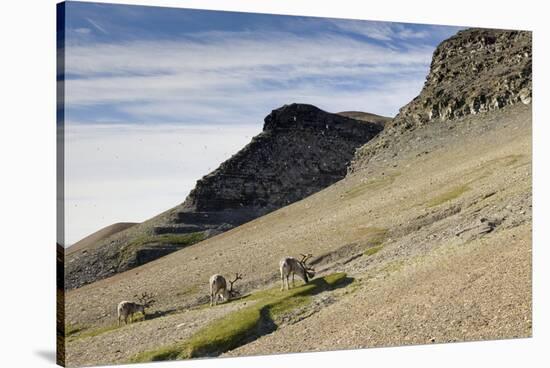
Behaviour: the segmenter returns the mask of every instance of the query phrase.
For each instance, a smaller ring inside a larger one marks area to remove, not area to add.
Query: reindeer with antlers
[[[134,297],[138,299],[138,303],[134,302],[127,301],[123,301],[118,304],[117,312],[118,316],[118,325],[120,326],[122,320],[124,320],[125,324],[128,324],[128,320],[133,323],[133,318],[134,314],[138,313],[142,313],[142,318],[145,319],[145,309],[148,308],[155,303],[155,299],[153,299],[153,296],[145,292],[139,298],[137,294]]]
[[[313,278],[315,274],[315,270],[306,264],[307,260],[313,256],[312,254],[301,254],[302,258],[301,260],[298,260],[293,257],[286,257],[282,259],[279,264],[280,271],[282,284],[281,291],[283,291],[285,286],[285,279],[286,281],[287,290],[289,290],[289,276],[292,275],[292,285],[294,288],[294,274],[298,275],[305,283],[308,283],[310,278]]]
[[[218,300],[220,296],[224,301],[228,301],[231,298],[235,297],[239,292],[233,289],[233,284],[238,280],[242,280],[242,275],[236,272],[234,280],[229,281],[230,286],[228,290],[227,286],[227,282],[225,278],[221,275],[217,274],[211,276],[209,281],[210,287],[210,306],[217,305]]]

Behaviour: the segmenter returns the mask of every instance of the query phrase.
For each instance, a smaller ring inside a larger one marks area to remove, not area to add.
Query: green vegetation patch
[[[349,226],[349,227],[337,229],[336,232],[342,239],[351,239],[355,241],[359,241],[363,245],[367,247],[371,247],[380,245],[386,240],[388,233],[388,229],[379,227],[371,226],[366,227],[364,226]]]
[[[383,247],[383,245],[381,245],[377,246],[371,247],[365,250],[364,255],[367,256],[371,256],[375,254],[380,251]]]
[[[387,236],[387,229],[383,228],[375,227],[368,227],[360,229],[362,238],[363,236],[366,240],[366,245],[369,247],[377,247],[383,244]]]
[[[180,234],[170,234],[152,235],[142,236],[132,241],[127,247],[132,247],[145,245],[150,244],[165,244],[185,246],[191,245],[200,241],[204,240],[205,236],[204,236],[203,232],[192,232],[194,233]]]
[[[181,297],[186,297],[190,295],[198,293],[200,291],[200,287],[197,283],[196,285],[191,286],[181,291],[176,293],[176,296]]]
[[[477,181],[482,180],[496,173],[501,173],[501,168],[508,167],[513,169],[530,163],[530,161],[525,162],[524,158],[529,158],[525,155],[521,154],[513,154],[485,161],[475,168],[465,173],[464,178],[472,178],[464,183],[467,185],[472,184]]]
[[[68,337],[77,334],[86,329],[86,327],[82,325],[75,325],[67,324],[65,327],[65,337]]]
[[[112,325],[102,326],[102,327],[95,329],[90,330],[86,330],[84,327],[79,330],[78,331],[71,334],[66,333],[66,336],[69,337],[69,341],[74,341],[78,339],[88,338],[100,335],[114,330],[118,328],[118,324],[114,324]]]
[[[400,172],[395,172],[387,173],[378,177],[372,179],[349,190],[343,194],[343,200],[349,200],[357,198],[377,189],[384,188],[392,184],[395,180],[400,174]]]
[[[459,197],[471,188],[467,185],[460,185],[431,199],[425,204],[429,207],[434,207],[457,198]]]
[[[509,155],[494,159],[486,161],[484,164],[485,167],[504,166],[511,166],[515,164],[521,159],[527,156],[523,154],[512,154],[510,155]]]
[[[145,235],[138,237],[122,248],[119,255],[119,265],[127,261],[133,257],[137,249],[138,249],[146,245],[172,245],[182,247],[189,246],[205,239],[205,236],[203,232],[192,232],[194,233],[178,234]]]
[[[197,332],[184,343],[167,346],[154,350],[141,353],[135,356],[131,362],[142,362],[166,360],[185,359],[204,356],[215,356],[235,348],[264,334],[275,330],[276,326],[273,321],[276,317],[302,305],[309,303],[311,296],[320,292],[331,289],[346,282],[353,281],[344,273],[335,273],[322,278],[314,279],[310,283],[288,290],[282,291],[277,287],[250,295],[247,299],[254,302],[252,305],[231,313],[213,322]]]

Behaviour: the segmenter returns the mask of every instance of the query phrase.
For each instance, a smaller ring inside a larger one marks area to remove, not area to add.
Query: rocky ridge
[[[442,42],[434,52],[429,72],[421,93],[409,103],[401,108],[397,116],[387,124],[382,134],[358,150],[349,171],[354,172],[365,168],[372,157],[381,152],[386,156],[390,151],[397,156],[398,148],[389,149],[405,131],[413,130],[422,126],[446,120],[455,120],[463,117],[500,109],[517,103],[530,104],[532,99],[532,33],[528,31],[517,31],[486,29],[468,29],[459,32],[454,36]]]

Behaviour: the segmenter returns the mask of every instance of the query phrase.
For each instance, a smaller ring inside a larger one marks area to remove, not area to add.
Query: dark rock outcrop
[[[350,160],[353,156],[355,149],[375,136],[382,129],[377,125],[370,123],[360,123],[356,120],[338,115],[327,113],[311,105],[293,104],[272,111],[265,119],[263,132],[254,138],[251,143],[221,165],[218,169],[199,180],[187,199],[185,204],[192,212],[237,210],[258,213],[266,213],[303,198],[322,189],[343,178]]]
[[[263,132],[253,138],[249,144],[214,171],[198,181],[179,211],[175,212],[166,225],[155,227],[156,234],[173,233],[184,233],[192,231],[206,231],[208,235],[214,235],[256,218],[308,196],[326,187],[343,178],[356,148],[367,142],[383,129],[379,124],[357,120],[326,112],[308,104],[291,104],[272,111],[264,120]]]
[[[399,113],[391,122],[387,123],[384,132],[375,139],[359,149],[350,170],[354,172],[365,167],[371,157],[381,150],[387,150],[396,136],[406,131],[443,120],[450,120],[498,109],[518,103],[530,104],[532,97],[532,32],[485,29],[469,29],[460,32],[440,44],[434,52],[430,70],[421,93],[409,103],[400,109]]]
[[[381,124],[357,120],[336,114],[327,113],[311,105],[301,104],[291,104],[272,111],[265,119],[263,131],[239,152],[220,165],[216,170],[197,181],[196,186],[182,204],[152,219],[120,232],[85,250],[66,255],[66,288],[75,288],[132,268],[165,255],[208,237],[215,235],[306,197],[344,178],[355,150],[377,135],[383,128]]]

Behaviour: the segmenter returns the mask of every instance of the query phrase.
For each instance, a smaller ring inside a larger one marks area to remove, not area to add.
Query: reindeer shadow
[[[302,294],[295,295],[299,297],[308,296],[314,296],[326,291],[330,291],[345,287],[351,284],[355,279],[346,276],[341,280],[334,284],[330,284],[323,278],[311,279],[308,284],[313,284],[315,287],[311,290]],[[269,305],[264,307],[260,311],[260,321],[258,327],[257,334],[249,341],[247,343],[255,340],[260,337],[271,333],[278,329],[279,327],[273,318],[271,312],[271,306]],[[249,294],[245,296],[250,296],[253,294]]]
[[[351,277],[346,276],[332,284],[328,283],[324,278],[316,278],[308,282],[316,286],[311,292],[307,294],[313,296],[328,290],[334,290],[342,288],[347,286],[351,284],[355,279]]]
[[[153,312],[147,312],[144,317],[144,320],[150,320],[154,319],[168,315],[178,312],[178,309],[174,308],[169,308],[171,309],[163,310],[157,310]]]
[[[250,332],[248,336],[231,349],[247,344],[261,337],[269,334],[277,330],[279,326],[273,318],[272,310],[275,306],[276,303],[267,303],[266,305],[260,308],[260,318],[254,330]],[[314,287],[305,291],[289,296],[289,298],[310,296],[314,296],[326,291],[336,290],[350,285],[355,279],[351,277],[346,276],[341,279],[333,283],[327,282],[325,278],[319,278],[310,280],[308,284],[303,284],[299,286],[310,285],[314,285]],[[238,300],[253,299],[251,298],[255,295],[250,293],[239,297]],[[281,293],[285,293],[292,292],[292,288],[290,291],[281,291]]]

